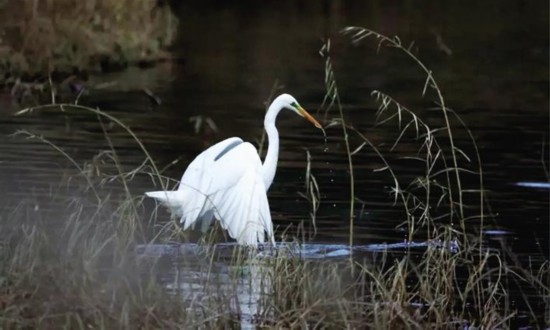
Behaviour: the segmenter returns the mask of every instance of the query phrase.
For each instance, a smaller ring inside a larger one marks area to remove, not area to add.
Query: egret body
[[[199,225],[204,232],[215,219],[219,220],[222,227],[228,231],[229,235],[242,245],[256,246],[258,242],[264,243],[266,234],[272,243],[274,243],[273,227],[266,193],[272,183],[275,176],[279,151],[279,136],[275,123],[277,116],[282,109],[288,109],[305,118],[320,129],[321,125],[299,105],[295,98],[288,94],[282,94],[271,103],[265,116],[264,125],[268,138],[268,149],[263,165],[255,147],[251,144],[237,137],[228,138],[212,146],[197,156],[189,165],[183,175],[177,191],[162,191],[146,192],[147,196],[157,199],[167,206],[174,217],[178,218],[184,229]]]

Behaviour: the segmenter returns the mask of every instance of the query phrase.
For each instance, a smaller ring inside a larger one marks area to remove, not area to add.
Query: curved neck
[[[264,121],[264,125],[268,138],[268,148],[266,156],[263,163],[263,177],[266,190],[268,190],[273,181],[276,171],[279,149],[279,135],[275,126],[275,122],[278,114],[284,108],[276,101],[271,104],[266,114]]]

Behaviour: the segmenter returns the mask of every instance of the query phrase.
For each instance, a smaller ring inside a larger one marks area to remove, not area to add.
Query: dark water
[[[375,39],[354,48],[338,31],[346,25],[364,26],[390,36],[398,35],[405,45],[414,40],[413,52],[429,66],[443,91],[447,105],[459,114],[477,141],[483,166],[485,186],[490,205],[486,236],[488,240],[503,241],[522,258],[548,259],[549,246],[549,187],[530,183],[548,183],[549,128],[548,1],[527,1],[422,3],[407,1],[391,4],[381,1],[293,1],[261,2],[247,1],[236,6],[220,2],[214,7],[192,2],[177,6],[181,33],[173,51],[180,60],[147,69],[131,69],[123,73],[91,77],[89,91],[79,99],[82,104],[99,107],[121,120],[135,132],[161,168],[178,159],[164,174],[177,179],[194,156],[217,140],[236,135],[251,141],[259,141],[262,133],[264,105],[275,85],[277,93],[288,92],[294,95],[304,107],[327,123],[336,113],[324,116],[320,108],[324,94],[324,60],[318,53],[324,40],[331,39],[335,74],[346,120],[380,147],[391,144],[399,134],[398,125],[375,126],[376,102],[370,94],[373,89],[385,92],[420,114],[434,126],[441,125],[441,115],[425,109],[435,106],[432,95],[422,98],[424,77],[414,62],[395,51],[384,49],[377,55]],[[88,113],[60,113],[56,111],[42,111],[31,116],[15,117],[10,102],[4,102],[0,122],[0,183],[4,216],[18,212],[63,212],[63,208],[53,203],[39,203],[49,196],[67,193],[58,183],[78,172],[66,158],[41,141],[9,137],[11,133],[23,129],[50,139],[78,162],[91,164],[98,153],[110,148],[97,117]],[[349,239],[349,182],[347,161],[340,128],[329,128],[326,145],[322,133],[290,113],[282,113],[277,122],[282,141],[277,176],[269,194],[273,218],[278,233],[295,233],[301,225],[311,238],[310,205],[298,192],[305,192],[306,147],[312,156],[312,172],[317,178],[321,193],[321,205],[317,213],[317,233],[313,240],[317,242],[347,243]],[[393,199],[389,193],[390,177],[374,170],[384,165],[371,149],[365,148],[354,157],[356,183],[355,242],[359,244],[396,243],[407,237],[406,230],[399,226],[404,220],[401,213],[392,206]],[[143,162],[143,152],[123,129],[107,123],[107,129],[123,167],[129,170]],[[470,155],[475,152],[466,132],[455,120],[455,143]],[[151,180],[143,175],[132,180],[131,190],[136,196],[153,189]],[[219,131],[204,129],[197,133],[189,117],[200,116],[214,121]],[[396,161],[392,166],[406,178],[422,173],[413,163]],[[419,148],[410,141],[393,151],[391,159],[413,154]],[[163,101],[159,106],[155,104],[141,89],[146,87]],[[76,95],[64,94],[63,99],[71,102]],[[467,177],[465,182],[473,187],[477,181]],[[352,150],[362,142],[352,139]]]

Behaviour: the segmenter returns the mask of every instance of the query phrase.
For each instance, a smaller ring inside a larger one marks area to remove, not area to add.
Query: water
[[[126,72],[92,77],[87,92],[79,102],[106,110],[131,128],[147,148],[160,168],[176,161],[164,174],[177,180],[187,164],[203,149],[221,139],[236,135],[253,142],[261,139],[265,101],[273,90],[292,93],[305,108],[327,124],[337,113],[324,117],[320,107],[324,94],[324,60],[317,54],[325,39],[330,38],[336,78],[347,121],[377,145],[390,145],[398,135],[397,125],[374,126],[377,104],[369,93],[374,89],[385,92],[419,113],[433,125],[441,125],[440,113],[423,110],[434,106],[431,96],[421,98],[424,78],[413,62],[386,49],[376,56],[375,41],[354,48],[337,31],[345,25],[365,26],[389,35],[398,35],[403,42],[416,41],[413,50],[432,70],[443,91],[447,104],[459,114],[477,140],[483,166],[485,186],[494,218],[486,222],[485,239],[505,243],[521,258],[548,259],[549,238],[548,139],[548,3],[540,1],[463,4],[454,3],[418,5],[407,0],[394,5],[379,1],[361,2],[320,1],[308,2],[279,1],[277,5],[251,2],[237,6],[218,4],[213,10],[200,3],[187,2],[178,6],[182,32],[174,51],[181,60],[146,69],[130,69]],[[289,113],[282,113],[277,122],[281,137],[281,147],[277,176],[269,194],[272,216],[278,233],[301,234],[323,244],[346,244],[349,239],[349,189],[348,164],[341,132],[337,126],[327,129],[327,137],[308,123]],[[58,183],[79,172],[62,154],[40,141],[9,137],[13,132],[23,129],[49,139],[74,158],[78,164],[101,162],[98,151],[110,149],[97,118],[89,113],[70,114],[49,110],[30,116],[14,117],[15,108],[4,101],[0,114],[0,189],[5,217],[16,207],[27,204],[32,212],[63,213],[63,208],[48,199],[51,195],[66,193]],[[358,200],[355,208],[354,241],[358,246],[379,246],[383,244],[400,244],[407,236],[401,212],[395,210],[390,192],[391,178],[375,170],[385,166],[370,148],[364,147],[354,158],[355,196]],[[133,139],[122,129],[105,121],[105,127],[115,146],[121,166],[130,170],[143,161],[143,154]],[[311,206],[298,192],[305,193],[306,148],[311,154],[312,173],[319,183],[321,202],[317,215],[315,237],[309,214]],[[139,176],[132,181],[131,192],[137,196],[153,188],[150,178]],[[474,152],[465,130],[456,129],[455,143],[470,155]],[[419,173],[415,163],[395,161],[392,166],[405,177]],[[391,159],[413,154],[418,146],[407,140],[391,153]],[[218,129],[204,128],[197,132],[190,118],[195,116],[212,119]],[[156,104],[142,89],[148,88],[162,103]],[[352,139],[352,151],[362,143],[357,139]],[[61,95],[67,101],[72,101],[76,95]],[[112,194],[121,193],[117,188],[110,188]],[[144,201],[147,207],[153,207],[153,201]],[[101,84],[108,87],[103,89],[93,88]]]
[[[196,244],[149,244],[136,246],[136,253],[141,259],[163,260],[157,267],[164,265],[161,279],[171,293],[177,294],[192,306],[212,297],[235,297],[229,309],[239,317],[241,329],[254,329],[260,312],[262,298],[275,294],[272,288],[273,275],[266,264],[271,258],[284,256],[289,259],[296,258],[310,262],[307,266],[323,268],[323,262],[346,265],[352,252],[357,260],[374,257],[377,253],[382,254],[389,251],[408,251],[425,248],[429,245],[447,249],[438,242],[426,243],[407,242],[409,243],[355,245],[351,250],[348,244],[336,244],[308,243],[303,244],[289,243],[277,243],[276,246],[267,245],[259,247],[259,251],[249,251],[247,262],[235,261],[240,252],[236,243],[220,243],[210,247],[210,252],[205,246]],[[343,265],[340,275],[343,279],[350,270]],[[458,246],[454,244],[449,247],[453,253],[458,251]]]

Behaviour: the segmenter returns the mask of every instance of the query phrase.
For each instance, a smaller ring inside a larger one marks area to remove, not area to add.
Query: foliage
[[[162,49],[171,43],[174,37],[177,21],[167,5],[159,5],[157,0],[133,1],[87,1],[61,0],[49,1],[26,0],[22,1],[6,1],[0,4],[0,73],[17,78],[23,76],[46,76],[54,71],[70,73],[74,70],[99,70],[103,67],[122,67],[130,63],[155,60],[162,55]]]

